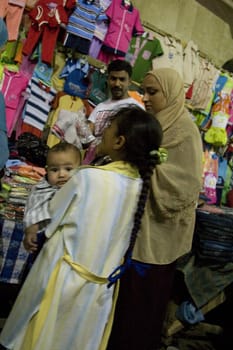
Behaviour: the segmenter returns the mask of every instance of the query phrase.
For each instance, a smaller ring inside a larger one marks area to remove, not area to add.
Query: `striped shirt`
[[[84,1],[86,0],[77,0],[76,8],[72,14],[69,18],[69,21],[66,30],[67,32],[91,41],[93,37],[96,25],[97,17],[99,21],[100,20],[107,20],[107,16],[104,14],[103,10],[100,5],[96,2],[89,4]]]
[[[25,92],[29,95],[25,106],[23,119],[24,123],[31,125],[39,130],[43,131],[45,124],[46,124],[51,107],[51,103],[56,95],[57,91],[53,88],[42,84],[36,77],[32,77]]]

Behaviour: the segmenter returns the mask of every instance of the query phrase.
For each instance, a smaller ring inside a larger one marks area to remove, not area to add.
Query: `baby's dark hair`
[[[131,78],[132,74],[132,68],[131,64],[127,61],[117,59],[112,61],[111,61],[108,66],[107,70],[108,74],[113,71],[126,71]]]
[[[141,176],[143,181],[142,187],[137,206],[137,209],[134,218],[134,223],[126,256],[126,263],[131,256],[140,226],[150,186],[150,179],[154,169],[157,164],[160,164],[160,156],[158,151],[162,141],[163,132],[160,123],[154,116],[138,107],[129,107],[118,110],[114,115],[110,116],[110,120],[116,120],[117,124],[118,134],[125,137],[125,155],[124,160],[138,167]]]
[[[80,158],[81,161],[81,153],[79,149],[74,145],[65,141],[61,141],[53,146],[48,150],[46,160],[47,158],[46,165],[49,157],[50,154],[60,152],[72,151],[77,154],[77,158]]]

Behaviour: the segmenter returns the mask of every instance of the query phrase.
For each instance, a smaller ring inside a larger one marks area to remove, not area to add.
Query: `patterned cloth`
[[[222,291],[233,282],[233,263],[229,262],[224,265],[217,265],[214,267],[209,265],[201,266],[196,264],[195,260],[195,256],[191,256],[186,262],[184,258],[184,260],[178,261],[177,269],[183,273],[184,277],[184,281],[190,295],[197,308],[200,308],[205,305]]]
[[[197,210],[195,236],[194,244],[196,249],[197,255],[197,260],[201,265],[210,264],[216,264],[221,265],[229,262],[233,262],[233,215],[211,213]]]
[[[18,222],[9,220],[0,219],[0,230],[1,234],[0,239],[0,282],[11,283],[17,284],[21,282],[21,274],[23,270],[28,257],[28,253],[26,251],[23,246],[22,240],[23,236],[23,226],[22,222]]]
[[[40,82],[38,78],[32,77],[27,87],[26,92],[28,94],[27,98],[27,102],[25,106],[23,119],[24,123],[28,124],[42,131],[47,121],[48,117],[51,107],[51,103],[54,98],[56,94],[56,90],[52,87],[50,88]]]
[[[67,24],[66,30],[67,32],[79,37],[86,39],[90,41],[92,40],[94,34],[97,18],[98,16],[98,20],[107,20],[107,17],[103,11],[102,7],[98,3],[89,4],[83,0],[77,0],[76,7],[69,19],[68,26]]]

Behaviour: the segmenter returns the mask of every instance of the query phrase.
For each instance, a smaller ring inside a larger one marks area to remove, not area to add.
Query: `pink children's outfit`
[[[144,30],[141,23],[139,11],[132,4],[129,6],[126,5],[124,0],[114,0],[105,12],[108,17],[110,21],[108,31],[103,42],[102,48],[98,57],[102,61],[108,64],[111,59],[121,58],[124,59],[129,47],[130,42],[133,35],[140,35],[144,33]]]
[[[4,77],[2,87],[2,92],[4,96],[5,100],[6,108],[6,113],[7,131],[8,137],[10,137],[17,121],[18,113],[17,113],[22,95],[24,91],[25,91],[29,81],[29,76],[21,72],[16,72],[5,70],[4,73]]]

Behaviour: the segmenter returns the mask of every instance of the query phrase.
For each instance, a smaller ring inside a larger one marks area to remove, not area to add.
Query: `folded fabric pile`
[[[5,175],[2,179],[2,190],[0,193],[0,218],[12,220],[17,221],[22,221],[24,213],[24,209],[26,202],[28,196],[33,185],[34,185],[43,177],[45,173],[45,169],[35,166],[27,164],[23,162],[17,160],[13,161],[11,159],[7,164]]]
[[[194,239],[194,244],[196,252],[197,260],[202,263],[206,262],[216,264],[222,264],[233,261],[233,215],[229,214],[230,213],[219,214],[202,211],[197,211],[195,232]]]

